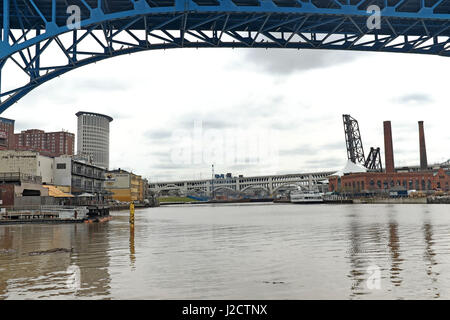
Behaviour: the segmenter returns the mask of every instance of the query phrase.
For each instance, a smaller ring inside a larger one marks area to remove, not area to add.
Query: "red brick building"
[[[382,172],[353,173],[341,176],[333,176],[329,178],[329,191],[335,191],[349,193],[373,192],[377,193],[382,192],[387,192],[392,189],[399,190],[398,189],[424,191],[435,190],[450,191],[450,169],[440,168],[439,170],[429,171],[388,173]]]
[[[75,134],[63,131],[55,132],[45,132],[42,130],[34,129],[30,129],[14,135],[15,137],[15,142],[14,149],[21,150],[28,150],[37,151],[44,155],[53,157],[63,155],[74,155],[74,150]]]
[[[423,121],[418,121],[419,131],[420,159],[420,170],[412,172],[405,172],[395,169],[391,123],[390,121],[384,121],[383,125],[384,131],[385,153],[385,164],[386,168],[384,172],[365,172],[343,171],[329,178],[329,191],[333,191],[347,193],[386,193],[392,190],[399,191],[399,190],[436,191],[450,191],[450,164],[444,164],[437,168],[428,167],[425,140]],[[352,172],[346,174],[343,172]]]
[[[14,122],[16,121],[9,119],[0,117],[0,150],[5,150],[14,148],[15,141],[14,136]]]

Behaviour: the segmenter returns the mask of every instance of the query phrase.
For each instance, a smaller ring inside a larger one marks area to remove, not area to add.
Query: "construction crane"
[[[359,127],[358,121],[347,114],[343,114],[343,120],[348,159],[354,163],[362,165],[371,171],[382,171],[382,167],[380,150],[379,146],[378,148],[371,147],[370,152],[367,158],[365,158],[363,145]]]

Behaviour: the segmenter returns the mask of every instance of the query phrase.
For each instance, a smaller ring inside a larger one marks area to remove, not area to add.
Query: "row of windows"
[[[105,126],[109,125],[109,121],[106,119],[102,117],[99,117],[91,115],[86,115],[82,116],[82,124],[84,125],[101,126]]]
[[[378,188],[379,189],[388,189],[396,187],[402,187],[406,189],[428,190],[432,190],[432,184],[431,180],[423,180],[416,179],[414,180],[389,180],[391,181],[383,180],[385,181],[379,180],[376,181],[372,180],[369,183],[370,189]],[[365,181],[354,181],[352,182],[344,182],[344,187],[348,188],[359,189],[365,189]],[[440,182],[437,182],[438,188],[442,188]],[[446,182],[447,187],[449,182]]]

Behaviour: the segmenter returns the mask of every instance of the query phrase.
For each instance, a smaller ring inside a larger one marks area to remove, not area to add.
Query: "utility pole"
[[[212,173],[211,188],[212,188],[211,191],[212,198],[213,200],[215,199],[214,184],[214,164],[212,164]]]

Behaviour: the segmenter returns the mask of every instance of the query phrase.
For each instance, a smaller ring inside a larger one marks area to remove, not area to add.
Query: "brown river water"
[[[450,299],[450,205],[301,205],[262,203],[257,204],[179,205],[137,210],[134,229],[129,226],[128,212],[114,212],[112,221],[96,224],[66,224],[0,225],[0,299],[425,299]]]

